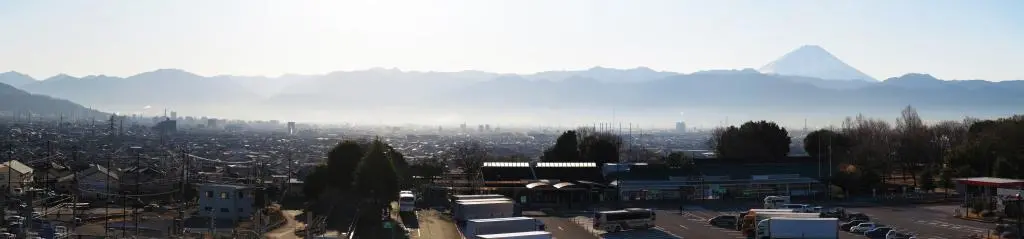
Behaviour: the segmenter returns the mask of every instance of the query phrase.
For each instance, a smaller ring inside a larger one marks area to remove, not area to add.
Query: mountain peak
[[[877,80],[848,65],[826,50],[822,47],[817,45],[804,45],[772,62],[771,62],[759,69],[760,73],[771,74],[788,75],[810,77],[831,80],[852,80],[877,81]]]

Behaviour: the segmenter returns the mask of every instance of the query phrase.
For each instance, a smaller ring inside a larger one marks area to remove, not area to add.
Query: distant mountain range
[[[46,117],[59,117],[64,116],[69,118],[74,117],[94,117],[99,119],[103,119],[109,115],[66,100],[53,98],[48,96],[31,94],[4,83],[0,83],[0,112],[9,112],[15,114],[25,114],[30,113]]]
[[[688,74],[656,71],[648,68],[616,69],[598,67],[576,71],[551,71],[532,74],[503,74],[475,71],[449,72],[415,72],[378,68],[360,71],[341,71],[320,75],[286,75],[278,77],[201,76],[177,69],[156,70],[125,78],[105,76],[76,77],[59,75],[39,82],[18,73],[0,74],[0,82],[9,82],[29,92],[67,99],[111,112],[129,112],[148,105],[175,110],[188,115],[235,116],[238,111],[258,111],[280,116],[287,112],[405,108],[428,109],[475,109],[588,108],[653,109],[680,107],[710,107],[742,110],[750,108],[771,109],[783,112],[796,109],[843,109],[850,114],[877,109],[893,111],[907,105],[923,108],[961,112],[976,110],[1017,113],[1024,104],[1024,81],[944,81],[925,74],[910,74],[878,81],[847,65],[820,47],[804,46],[759,69],[705,71]]]

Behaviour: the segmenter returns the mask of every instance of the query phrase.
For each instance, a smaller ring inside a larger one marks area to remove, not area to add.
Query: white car
[[[865,232],[875,228],[879,226],[878,225],[872,222],[864,222],[866,223],[861,223],[856,226],[850,228],[850,232],[855,233],[861,233],[861,234],[865,233]]]

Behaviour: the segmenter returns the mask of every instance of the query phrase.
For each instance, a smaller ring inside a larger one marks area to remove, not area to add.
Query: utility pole
[[[140,184],[140,162],[142,154],[141,152],[137,152],[135,171],[135,185],[136,183],[135,192],[136,195],[141,195]],[[138,207],[133,207],[133,214],[135,225],[135,236],[139,236],[139,222],[140,224],[139,216]]]

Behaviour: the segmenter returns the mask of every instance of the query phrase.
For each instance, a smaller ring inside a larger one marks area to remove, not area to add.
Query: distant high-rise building
[[[461,123],[463,124],[460,124],[460,128],[462,132],[465,132],[467,129],[467,125],[465,123]]]
[[[484,132],[484,125],[478,125],[478,131],[480,132]]]
[[[175,111],[171,111],[170,114],[170,119],[172,119],[176,120],[177,118],[177,112]]]
[[[289,134],[295,134],[295,122],[287,122],[287,126]]]
[[[686,126],[685,122],[680,121],[675,123],[675,130],[680,133],[685,133],[686,131]]]
[[[486,124],[485,127],[485,131],[490,132],[491,130],[491,126],[488,124]]]
[[[207,128],[217,128],[218,123],[216,119],[208,119],[207,122]]]

